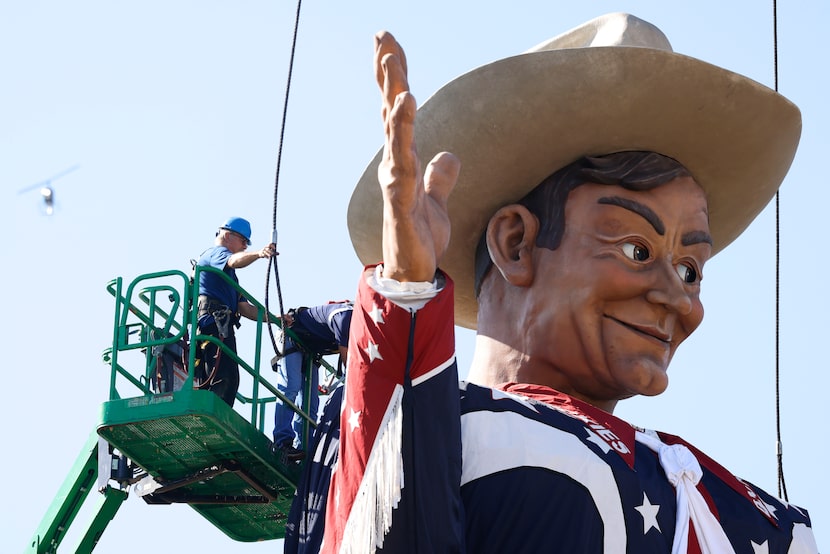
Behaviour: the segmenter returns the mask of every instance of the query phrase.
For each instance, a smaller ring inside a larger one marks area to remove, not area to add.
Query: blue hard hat
[[[220,229],[225,229],[236,233],[242,236],[246,239],[247,245],[251,246],[251,227],[249,222],[245,219],[238,217],[230,217],[220,227]]]

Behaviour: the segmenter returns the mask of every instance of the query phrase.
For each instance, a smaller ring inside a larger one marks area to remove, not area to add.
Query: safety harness
[[[232,326],[239,327],[240,325],[238,316],[229,307],[206,295],[199,295],[198,300],[198,316],[200,319],[205,315],[211,315],[216,326],[218,335],[223,344],[232,332]],[[196,387],[201,389],[210,387],[215,384],[214,380],[220,363],[222,352],[222,348],[218,348],[209,374],[201,384]],[[199,346],[200,356],[196,363],[197,367],[202,359],[206,361],[205,351],[207,346],[210,341],[203,341]]]

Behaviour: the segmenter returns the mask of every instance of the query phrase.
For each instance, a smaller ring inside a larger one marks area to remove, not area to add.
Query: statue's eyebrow
[[[615,205],[636,213],[645,219],[655,230],[662,237],[665,233],[665,226],[663,222],[657,214],[647,206],[631,199],[615,196],[609,197],[602,197],[597,200],[599,204]]]
[[[665,225],[659,216],[647,206],[631,199],[615,196],[610,197],[601,197],[598,201],[599,204],[613,205],[618,206],[638,214],[644,218],[655,230],[662,237],[665,233]],[[688,232],[681,237],[681,244],[685,246],[701,243],[706,243],[713,246],[713,241],[711,235],[705,231],[700,230]]]
[[[711,236],[708,232],[702,231],[692,231],[685,234],[681,237],[681,244],[684,246],[690,246],[696,244],[702,243],[706,243],[713,246],[713,240]]]

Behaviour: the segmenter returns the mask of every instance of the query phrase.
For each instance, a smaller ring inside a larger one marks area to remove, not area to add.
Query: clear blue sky
[[[108,369],[100,359],[112,336],[113,302],[104,288],[109,279],[163,269],[188,269],[188,261],[211,243],[216,226],[230,214],[251,219],[255,246],[264,244],[270,234],[277,147],[296,3],[290,2],[149,1],[136,4],[85,0],[5,2],[0,9],[0,185],[0,214],[9,246],[3,325],[5,401],[0,409],[5,444],[0,469],[4,478],[0,541],[3,551],[19,551],[26,545],[95,423],[108,390]],[[288,306],[352,297],[360,266],[352,250],[345,224],[346,206],[353,186],[383,139],[371,62],[373,33],[383,28],[393,31],[407,50],[414,94],[422,101],[448,80],[474,67],[519,52],[595,16],[612,11],[627,11],[659,25],[679,52],[737,71],[770,86],[774,85],[772,2],[705,0],[684,3],[637,0],[574,2],[370,1],[303,3],[283,156],[278,215],[280,266],[284,298]],[[801,107],[804,124],[801,146],[781,193],[781,404],[785,469],[790,500],[811,510],[819,545],[830,550],[830,509],[820,452],[826,452],[823,411],[830,382],[823,344],[827,344],[826,252],[818,235],[827,216],[830,189],[819,171],[829,151],[826,58],[830,5],[820,0],[779,3],[779,89]],[[707,315],[700,330],[680,349],[672,366],[670,389],[661,396],[622,402],[615,413],[631,422],[683,436],[739,475],[775,492],[775,213],[769,207],[745,234],[707,265],[702,289]],[[132,494],[99,542],[99,552],[278,551],[280,542],[243,545],[227,538],[186,506],[148,506]],[[54,182],[58,207],[54,217],[41,216],[38,193],[17,191],[76,164],[81,168]],[[239,273],[244,286],[262,299],[267,265],[263,261]],[[458,333],[458,355],[463,369],[471,358],[472,334]]]

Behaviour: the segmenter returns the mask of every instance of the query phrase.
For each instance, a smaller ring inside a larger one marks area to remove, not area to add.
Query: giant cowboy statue
[[[453,552],[804,553],[817,551],[808,513],[739,478],[679,437],[634,426],[612,415],[619,401],[636,395],[655,396],[666,390],[668,365],[677,348],[702,322],[701,281],[705,263],[741,234],[775,194],[793,159],[801,131],[800,111],[781,95],[747,78],[672,51],[667,39],[655,26],[626,14],[612,14],[592,21],[521,54],[480,67],[450,82],[418,109],[409,91],[405,53],[390,33],[379,33],[375,42],[375,70],[381,91],[385,144],[358,184],[349,207],[349,228],[358,256],[368,265],[360,281],[352,322],[346,386],[326,409],[311,447],[315,448],[289,518],[286,552]],[[454,351],[454,324],[477,329],[476,348],[468,381],[459,383]]]

